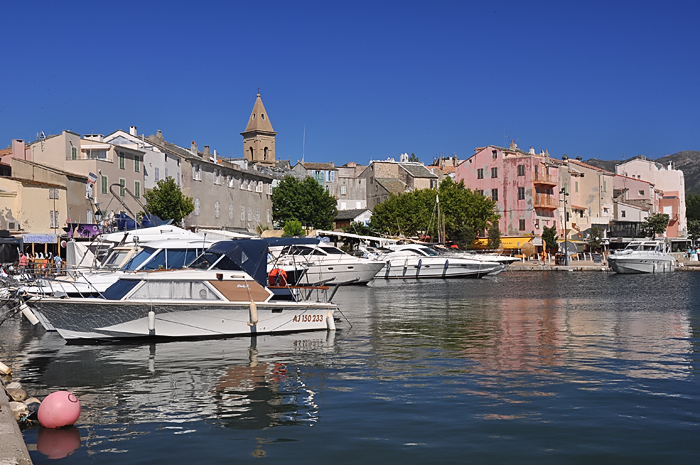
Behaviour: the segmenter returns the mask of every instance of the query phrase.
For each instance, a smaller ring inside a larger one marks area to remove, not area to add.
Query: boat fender
[[[257,307],[255,302],[251,301],[250,304],[250,321],[247,326],[255,326],[258,322],[258,318]]]
[[[33,326],[40,322],[39,321],[30,308],[23,302],[20,306],[21,312]]]
[[[408,266],[408,258],[406,258],[404,264],[404,268],[407,268]]]
[[[327,328],[329,331],[335,331],[336,329],[333,313],[329,311],[327,314],[326,318]]]
[[[149,335],[153,336],[154,334],[155,336],[155,313],[152,309],[148,314],[148,325]]]
[[[419,269],[421,269],[422,265],[422,259],[419,259],[417,267]]]
[[[446,260],[444,266],[445,269],[448,269],[449,265],[449,260]]]

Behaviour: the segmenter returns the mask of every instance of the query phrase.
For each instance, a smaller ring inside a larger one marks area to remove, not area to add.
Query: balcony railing
[[[538,208],[557,208],[557,203],[553,195],[541,194],[536,194],[534,200],[534,206]]]
[[[557,178],[549,174],[543,173],[536,173],[534,178],[534,182],[536,183],[545,184],[557,184]]]

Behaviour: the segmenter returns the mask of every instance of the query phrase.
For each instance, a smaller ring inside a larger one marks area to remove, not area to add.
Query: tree
[[[696,194],[686,194],[686,217],[689,223],[692,220],[700,220],[700,195]]]
[[[291,219],[286,221],[283,228],[284,232],[283,236],[302,236],[305,232],[300,221],[293,219]]]
[[[604,229],[598,226],[592,226],[590,234],[587,241],[591,252],[596,252],[601,250],[603,246]]]
[[[194,211],[194,203],[192,198],[183,195],[182,191],[170,175],[167,178],[159,180],[153,189],[145,191],[143,195],[146,201],[146,206],[150,212],[164,220],[172,220],[177,224],[181,223],[182,219]]]
[[[367,236],[371,236],[375,235],[370,227],[363,222],[356,221],[351,223],[348,227],[342,228],[345,233],[349,233],[359,235]]]
[[[283,225],[289,220],[294,219],[300,221],[302,225],[320,229],[331,229],[337,214],[336,199],[322,186],[310,176],[301,181],[291,176],[286,176],[272,193],[272,204],[273,220],[279,225]]]
[[[700,219],[688,219],[688,235],[691,240],[695,243],[700,239]]]
[[[444,225],[447,240],[458,243],[463,249],[471,245],[478,231],[485,231],[491,223],[496,222],[501,217],[495,213],[495,202],[466,188],[463,182],[456,183],[450,178],[445,178],[437,189],[423,189],[397,195],[391,195],[389,199],[374,208],[370,225],[372,229],[378,232],[395,235],[415,236],[421,234],[426,234],[436,238],[438,233],[437,210],[439,204],[441,221]]]
[[[498,224],[498,222],[494,221],[489,228],[488,233],[488,249],[498,249],[501,243],[501,236]]]
[[[409,162],[419,162],[419,157],[417,156],[413,153],[412,152],[408,159]]]
[[[641,223],[641,230],[645,235],[653,238],[658,234],[662,234],[666,231],[670,218],[668,214],[659,213],[655,213],[650,215],[645,221]]]
[[[543,228],[542,237],[546,250],[550,253],[554,253],[558,252],[558,246],[556,232],[556,227],[552,226],[551,228],[544,226]]]

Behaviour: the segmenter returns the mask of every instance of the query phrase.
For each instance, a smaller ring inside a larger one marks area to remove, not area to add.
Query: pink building
[[[491,145],[483,148],[477,148],[475,154],[457,166],[455,177],[457,182],[463,179],[465,186],[495,200],[497,204],[497,213],[501,215],[499,226],[502,235],[508,236],[541,235],[543,226],[551,227],[556,226],[560,234],[564,233],[556,213],[559,206],[559,171],[560,161],[551,159],[544,151],[537,155],[532,147],[529,152],[523,152],[512,141],[509,149]]]

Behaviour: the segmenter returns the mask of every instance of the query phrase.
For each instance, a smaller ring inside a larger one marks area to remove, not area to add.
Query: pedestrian
[[[57,254],[57,255],[54,256],[54,262],[56,269],[56,274],[57,276],[61,274],[62,262],[61,256]]]
[[[26,254],[28,255],[27,265],[29,272],[30,276],[33,277],[35,272],[35,261],[34,256],[30,253]]]
[[[27,256],[24,254],[20,254],[18,266],[20,275],[24,274],[26,269],[28,260],[27,261]]]

